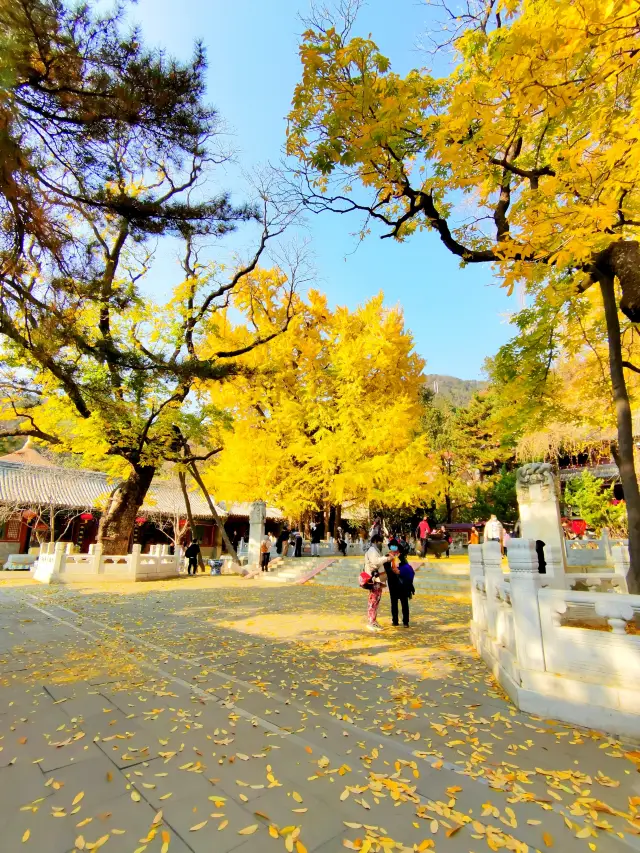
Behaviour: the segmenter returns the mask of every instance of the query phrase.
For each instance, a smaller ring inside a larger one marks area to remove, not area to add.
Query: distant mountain
[[[459,406],[467,405],[475,393],[484,389],[488,383],[484,381],[476,380],[466,380],[451,376],[434,374],[428,374],[426,377],[428,387],[432,390],[437,390],[438,395],[446,399],[454,405]]]

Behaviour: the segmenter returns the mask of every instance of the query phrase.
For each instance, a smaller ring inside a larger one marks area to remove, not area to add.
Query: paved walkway
[[[209,577],[98,590],[42,588],[21,575],[0,576],[0,849],[52,853],[101,849],[123,853],[209,853],[277,851],[331,853],[342,850],[472,852],[488,850],[639,851],[640,754],[612,739],[520,714],[503,697],[467,643],[468,603],[424,597],[414,598],[412,629],[389,629],[375,636],[363,630],[364,593],[317,587],[279,587],[261,582]]]

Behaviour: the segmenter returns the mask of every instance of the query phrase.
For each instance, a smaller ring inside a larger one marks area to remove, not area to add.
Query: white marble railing
[[[499,548],[496,543],[470,547],[472,607],[471,637],[474,644],[497,679],[516,704],[525,711],[634,738],[640,737],[640,635],[635,633],[640,621],[640,596],[602,591],[576,591],[565,588],[578,577],[594,579],[594,575],[563,575],[562,562],[551,551],[547,575],[538,574],[538,562],[534,540],[512,540],[509,546],[509,574],[504,573],[498,558]],[[619,545],[616,571],[600,579],[607,582],[624,581],[623,571],[628,567],[628,550]],[[603,582],[597,589],[606,589]]]
[[[83,581],[151,580],[177,576],[180,562],[180,553],[171,556],[166,545],[152,546],[149,553],[142,555],[140,545],[134,545],[131,554],[121,555],[103,555],[101,546],[91,545],[88,554],[74,553],[72,543],[48,543],[42,546],[41,552],[32,570],[32,575],[35,579],[44,583],[61,583]]]

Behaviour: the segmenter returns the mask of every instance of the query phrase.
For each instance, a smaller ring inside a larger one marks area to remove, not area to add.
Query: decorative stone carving
[[[598,616],[607,619],[608,623],[611,627],[614,634],[626,634],[626,623],[633,619],[634,611],[631,605],[623,602],[617,602],[607,599],[603,601],[597,601],[595,605],[595,611]]]
[[[516,488],[520,513],[522,538],[544,542],[547,562],[547,574],[552,585],[564,586],[565,556],[564,543],[556,482],[551,464],[547,463],[530,463],[518,469],[516,479]],[[557,549],[552,560],[547,559],[548,548]],[[513,546],[513,539],[509,548]]]
[[[552,465],[549,463],[529,463],[517,469],[516,484],[518,491],[526,489],[533,485],[540,485],[547,490],[543,494],[547,495],[549,490],[555,490],[555,484]]]
[[[535,542],[530,539],[512,539],[509,544],[508,551],[508,560],[510,572],[526,572],[538,575],[538,557],[535,548]]]

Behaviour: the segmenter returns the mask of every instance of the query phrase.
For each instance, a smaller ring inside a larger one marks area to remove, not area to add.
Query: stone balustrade
[[[496,678],[518,707],[531,713],[605,731],[623,737],[640,738],[640,634],[635,632],[640,624],[640,596],[598,591],[577,591],[566,588],[575,575],[563,575],[557,555],[547,554],[547,574],[540,574],[534,539],[511,540],[508,551],[509,572],[505,574],[497,561],[496,543],[470,547],[472,606],[471,639]],[[628,565],[628,550],[620,544],[615,576],[622,581]]]
[[[72,543],[45,543],[31,572],[35,580],[45,583],[104,582],[156,580],[177,577],[180,563],[180,554],[170,555],[168,545],[151,546],[149,553],[141,554],[141,545],[134,545],[131,554],[121,555],[103,555],[101,545],[91,545],[87,554],[74,553]]]

